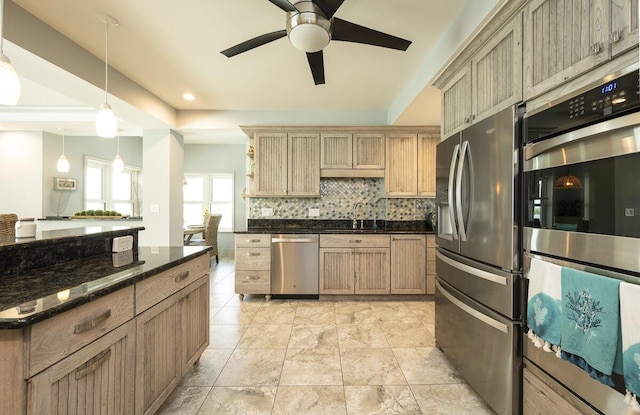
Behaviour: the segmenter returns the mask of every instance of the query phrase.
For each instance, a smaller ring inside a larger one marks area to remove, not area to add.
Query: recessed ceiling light
[[[195,96],[193,94],[189,93],[184,93],[183,96],[184,99],[190,101],[191,101],[195,100]]]

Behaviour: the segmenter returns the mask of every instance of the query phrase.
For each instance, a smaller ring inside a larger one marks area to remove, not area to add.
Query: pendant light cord
[[[62,140],[62,155],[66,154],[65,153],[65,135],[63,131]]]
[[[108,103],[108,34],[109,22],[106,18],[105,44],[105,103],[109,104]]]
[[[4,55],[3,50],[3,30],[4,10],[4,0],[0,0],[0,55]]]

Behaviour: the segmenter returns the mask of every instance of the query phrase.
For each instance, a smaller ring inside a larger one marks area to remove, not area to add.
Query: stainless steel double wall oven
[[[524,180],[523,193],[524,219],[524,270],[526,274],[532,257],[546,261],[640,284],[640,104],[638,66],[635,65],[603,78],[591,85],[540,109],[526,113],[524,119]],[[632,412],[623,402],[624,386],[619,378],[615,389],[591,379],[580,369],[534,347],[525,339],[524,344],[525,371],[534,374],[584,413],[626,414]],[[527,384],[524,385],[525,414],[529,398]]]

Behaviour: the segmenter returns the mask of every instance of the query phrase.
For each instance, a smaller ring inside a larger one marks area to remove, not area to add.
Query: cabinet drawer
[[[271,254],[271,248],[236,248],[236,270],[270,270]]]
[[[235,292],[245,294],[264,294],[270,292],[270,271],[266,270],[260,270],[256,271],[235,271]]]
[[[140,282],[135,285],[136,310],[136,315],[156,304],[210,272],[210,258],[208,253],[197,258],[172,268]]]
[[[375,247],[388,248],[390,245],[390,238],[388,234],[384,235],[352,234],[342,234],[330,235],[320,234],[320,247],[352,248],[365,247]]]
[[[30,354],[29,375],[32,376],[62,359],[133,318],[134,314],[133,308],[134,290],[133,285],[71,310],[58,315],[31,327],[31,336],[29,346]]]
[[[266,248],[270,247],[271,239],[271,234],[239,234],[235,236],[235,241],[236,247],[259,247]]]

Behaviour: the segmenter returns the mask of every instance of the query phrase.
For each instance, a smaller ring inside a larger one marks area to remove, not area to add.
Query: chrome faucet
[[[357,210],[358,206],[362,206],[362,203],[358,202],[360,203],[356,203],[354,207],[353,220],[352,227],[353,229],[357,229]],[[361,229],[363,225],[361,220]]]

